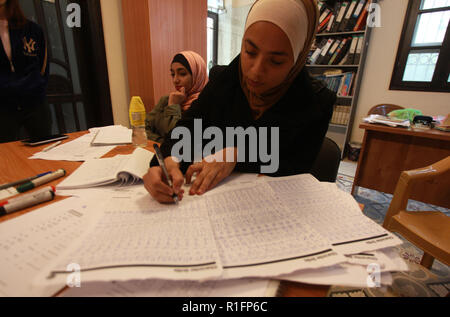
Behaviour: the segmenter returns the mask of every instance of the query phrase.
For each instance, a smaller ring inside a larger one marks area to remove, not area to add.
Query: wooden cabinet
[[[131,96],[141,96],[148,112],[150,111],[162,96],[167,95],[173,88],[170,76],[170,64],[175,54],[185,50],[192,50],[198,53],[206,60],[207,37],[206,32],[207,10],[207,0],[122,0],[124,33],[126,48],[128,72],[128,82]]]

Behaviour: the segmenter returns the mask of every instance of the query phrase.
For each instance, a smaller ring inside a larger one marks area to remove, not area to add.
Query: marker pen
[[[52,173],[36,179],[22,185],[16,188],[19,193],[22,193],[28,191],[46,183],[48,183],[52,181],[61,177],[65,176],[66,172],[64,169],[60,169]]]
[[[52,172],[46,172],[32,177],[17,181],[6,184],[0,185],[0,190],[6,189],[11,187],[19,185],[33,180],[51,173]]]
[[[16,202],[24,199],[30,197],[37,195],[43,192],[51,191],[55,192],[56,190],[57,189],[53,186],[50,186],[43,188],[28,194],[24,194],[20,196],[11,199],[5,200],[0,202],[0,207],[10,203]]]
[[[45,202],[52,200],[56,194],[52,191],[44,191],[46,192],[41,192],[35,195],[30,195],[27,197],[7,204],[0,207],[0,216],[3,216],[23,209]]]

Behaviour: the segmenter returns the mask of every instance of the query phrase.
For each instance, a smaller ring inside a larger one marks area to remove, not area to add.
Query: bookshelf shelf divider
[[[319,8],[321,8],[321,18],[324,22],[319,21],[319,27],[323,31],[316,35],[316,44],[313,48],[309,57],[308,62],[314,63],[305,65],[312,75],[325,81],[330,89],[339,92],[344,92],[344,96],[338,96],[336,105],[327,136],[335,141],[340,148],[344,159],[346,144],[350,141],[354,118],[357,108],[360,89],[372,28],[366,24],[362,30],[359,23],[364,22],[368,15],[367,9],[370,3],[377,3],[379,0],[338,0],[333,11],[329,9],[319,0]],[[345,77],[350,75],[343,74],[355,73],[351,79],[351,87],[348,87]],[[342,9],[344,13],[340,22],[338,17]],[[360,26],[358,30],[354,31],[358,26]],[[342,75],[337,74],[340,70]],[[326,22],[327,18],[331,22]],[[332,65],[328,65],[331,61]]]

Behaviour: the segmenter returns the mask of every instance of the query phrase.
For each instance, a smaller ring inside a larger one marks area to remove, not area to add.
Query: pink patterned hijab
[[[208,82],[207,67],[205,62],[203,58],[198,54],[192,51],[184,51],[179,53],[185,57],[189,64],[192,74],[192,86],[190,91],[186,92],[187,97],[185,102],[181,106],[183,112],[189,109],[191,105],[198,97]]]

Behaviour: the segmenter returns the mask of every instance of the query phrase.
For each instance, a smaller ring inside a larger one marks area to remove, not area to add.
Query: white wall
[[[128,81],[125,42],[124,38],[121,0],[101,0],[102,18],[106,53],[110,86],[110,90],[113,114],[115,124],[119,124],[129,127],[128,108],[130,99]]]
[[[445,115],[450,113],[450,93],[439,93],[417,92],[389,90],[391,78],[408,3],[408,0],[380,0],[382,27],[372,29],[372,36],[370,40],[369,47],[360,93],[351,139],[354,142],[362,142],[364,131],[358,128],[369,109],[375,105],[383,103],[387,103],[400,105],[404,107],[417,109],[428,115]]]

